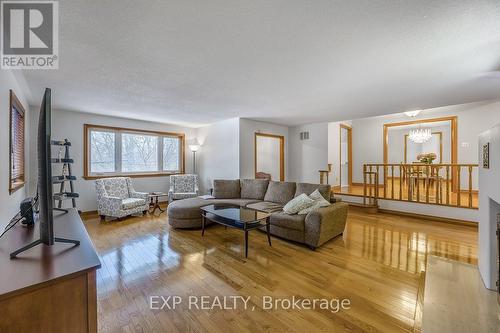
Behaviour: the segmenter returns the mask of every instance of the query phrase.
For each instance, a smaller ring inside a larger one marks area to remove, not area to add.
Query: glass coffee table
[[[235,228],[243,231],[244,235],[245,259],[248,255],[248,233],[250,230],[266,228],[267,236],[269,245],[271,246],[270,227],[269,218],[271,214],[247,208],[234,205],[222,204],[210,204],[212,205],[207,205],[200,208],[202,212],[202,236],[204,236],[206,220],[207,220],[229,227]]]

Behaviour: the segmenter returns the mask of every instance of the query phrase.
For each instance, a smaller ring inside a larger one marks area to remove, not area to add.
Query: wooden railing
[[[459,207],[478,208],[478,192],[474,187],[474,181],[477,177],[478,164],[364,164],[363,169],[363,204],[368,205],[378,206],[378,199],[388,199]]]

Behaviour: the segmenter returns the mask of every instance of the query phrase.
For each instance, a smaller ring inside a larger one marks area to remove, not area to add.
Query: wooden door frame
[[[352,186],[352,127],[344,124],[340,124],[339,131],[339,186],[342,187],[342,140],[342,129],[346,129],[347,130],[348,156],[347,155],[348,161],[348,186]]]
[[[384,164],[388,164],[388,129],[391,127],[419,124],[430,123],[435,122],[450,121],[451,129],[451,164],[457,164],[458,156],[458,135],[457,116],[446,116],[448,117],[431,118],[400,122],[391,123],[387,123],[383,125],[383,154]],[[452,183],[452,189],[454,192],[457,187],[457,171],[451,173]],[[387,182],[387,179],[384,179],[385,183]],[[387,177],[387,173],[385,173],[385,177]]]
[[[285,170],[284,152],[284,148],[285,140],[284,136],[280,135],[271,134],[265,133],[255,132],[254,137],[254,175],[256,178],[257,170],[257,140],[258,136],[279,139],[280,141],[280,181],[284,181],[285,179],[285,175],[284,168]]]

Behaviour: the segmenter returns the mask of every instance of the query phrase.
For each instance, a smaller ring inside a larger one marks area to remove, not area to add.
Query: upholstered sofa
[[[174,228],[201,228],[201,216],[200,207],[211,204],[218,203],[233,204],[271,213],[270,220],[270,232],[274,235],[286,239],[306,244],[313,249],[344,232],[348,210],[348,204],[331,199],[331,185],[324,185],[288,182],[278,182],[259,179],[246,179],[242,180],[214,180],[213,199],[191,198],[172,202],[168,207],[168,222]],[[303,193],[308,195],[317,189],[325,199],[333,203],[329,206],[317,209],[305,215],[289,215],[283,212],[284,205],[293,198]]]
[[[126,216],[139,213],[145,214],[147,212],[149,205],[147,200],[148,198],[148,193],[136,192],[133,188],[130,177],[116,177],[112,178],[105,178],[96,180],[95,184],[97,195],[97,209],[102,221],[106,216],[113,217],[120,219]]]

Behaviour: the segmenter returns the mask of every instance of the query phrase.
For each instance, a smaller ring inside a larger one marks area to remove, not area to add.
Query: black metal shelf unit
[[[71,143],[67,139],[60,141],[51,141],[51,145],[60,147],[59,152],[59,156],[56,158],[52,158],[51,161],[54,164],[62,164],[62,174],[59,176],[52,176],[52,184],[60,184],[59,192],[53,194],[53,198],[57,203],[57,207],[54,207],[55,210],[68,211],[62,207],[65,200],[72,200],[72,207],[76,209],[76,199],[80,195],[74,191],[74,186],[73,181],[76,181],[77,177],[72,175],[71,164],[74,163],[74,160],[70,158],[69,149],[71,147]],[[66,185],[69,181],[69,191],[66,190]],[[61,156],[64,148],[64,157]]]

